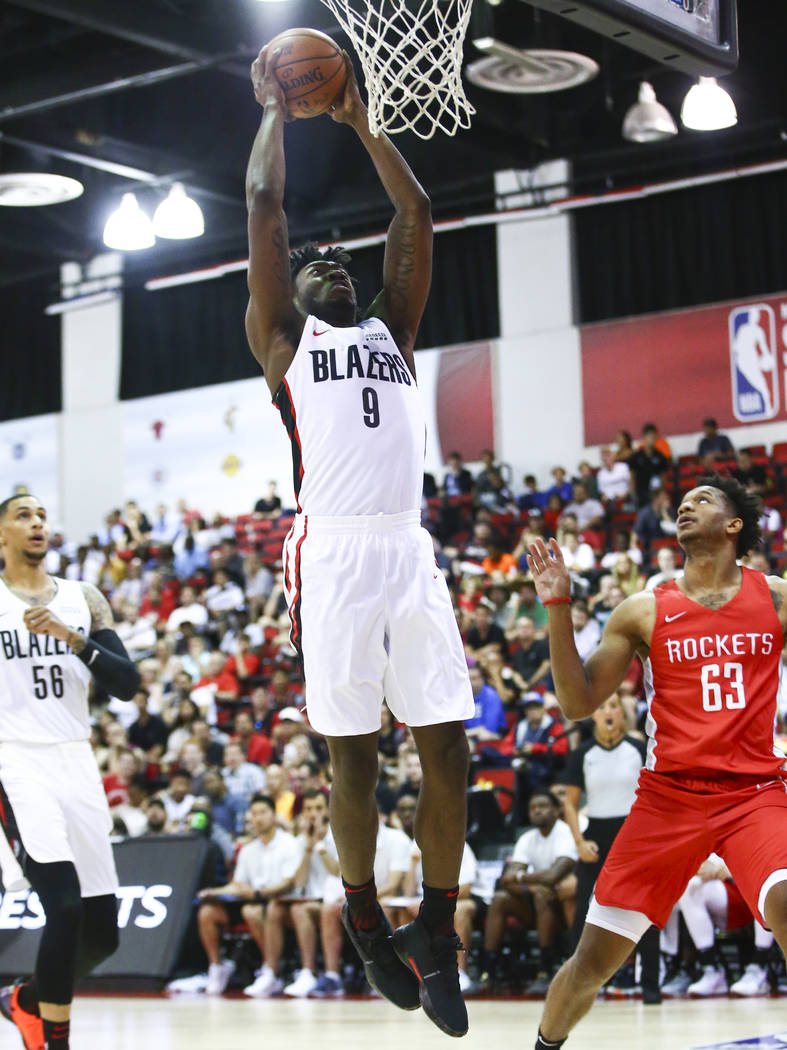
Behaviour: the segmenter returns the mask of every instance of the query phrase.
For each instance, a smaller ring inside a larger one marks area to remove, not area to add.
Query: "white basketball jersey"
[[[31,633],[24,624],[23,615],[30,606],[14,595],[0,579],[0,742],[22,742],[38,744],[58,743],[88,739],[90,734],[88,698],[89,671],[65,643],[48,635]],[[48,608],[71,629],[88,636],[90,632],[91,615],[79,582],[52,577],[58,589]]]
[[[274,398],[292,443],[295,492],[300,512],[324,516],[348,516],[386,514],[420,510],[424,470],[425,436],[424,412],[416,382],[383,321],[368,319],[353,327],[333,327],[313,316],[308,316],[295,356]]]

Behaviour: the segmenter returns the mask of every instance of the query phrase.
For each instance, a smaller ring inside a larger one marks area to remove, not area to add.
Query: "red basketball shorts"
[[[657,926],[662,928],[689,881],[712,851],[722,857],[752,914],[766,926],[759,899],[764,885],[773,873],[787,868],[787,789],[781,778],[757,782],[754,778],[728,777],[712,780],[699,780],[643,770],[640,776],[637,799],[606,860],[595,887],[595,898],[600,905],[642,912]]]

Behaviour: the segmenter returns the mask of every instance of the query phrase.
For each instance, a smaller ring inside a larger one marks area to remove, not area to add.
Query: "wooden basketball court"
[[[289,1050],[349,1050],[368,1046],[377,1050],[447,1050],[450,1041],[419,1012],[404,1013],[381,1001],[245,1000],[239,998],[167,997],[137,998],[81,997],[76,1000],[72,1025],[72,1040],[74,1047],[111,1047],[115,1050],[242,1050],[255,1046],[285,1047]],[[700,1001],[670,1000],[659,1006],[644,1006],[639,1002],[598,1002],[566,1045],[573,1050],[675,1050],[714,1046],[721,1050],[734,1041],[746,1040],[740,1047],[787,1047],[787,1013],[783,999],[717,999]],[[476,1000],[469,1003],[471,1029],[460,1045],[469,1050],[532,1050],[542,1003],[505,1000]],[[4,1023],[0,1032],[0,1048],[18,1046],[12,1027]],[[783,1040],[766,1038],[782,1032]]]

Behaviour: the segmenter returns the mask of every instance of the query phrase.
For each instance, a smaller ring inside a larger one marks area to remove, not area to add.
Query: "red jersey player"
[[[586,718],[619,686],[636,652],[644,663],[648,706],[648,760],[640,778],[637,799],[600,873],[578,948],[553,979],[546,1002],[535,1050],[560,1047],[573,1027],[590,1008],[601,986],[620,967],[651,922],[662,927],[692,875],[711,851],[721,855],[753,914],[772,930],[783,952],[787,947],[787,790],[783,772],[784,756],[773,748],[780,658],[787,621],[787,582],[739,566],[736,561],[759,543],[758,500],[732,479],[711,477],[685,495],[678,510],[677,538],[685,553],[685,576],[657,588],[630,596],[612,613],[599,646],[583,666],[575,648],[570,613],[570,578],[556,543],[532,545],[528,561],[540,598],[548,608],[552,670],[562,711],[570,719]]]

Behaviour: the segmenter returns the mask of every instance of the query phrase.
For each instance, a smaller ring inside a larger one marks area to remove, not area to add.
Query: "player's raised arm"
[[[352,64],[346,52],[347,79],[343,97],[331,112],[333,119],[352,126],[371,157],[384,188],[396,211],[387,234],[384,262],[383,289],[368,309],[367,316],[378,316],[387,324],[399,348],[413,371],[412,350],[429,291],[431,281],[433,233],[429,198],[404,159],[388,137],[382,131],[377,138],[369,131],[367,111],[360,97]]]
[[[641,610],[637,599],[652,600],[650,595],[635,596],[623,602],[610,616],[598,648],[583,665],[576,648],[571,613],[571,580],[557,543],[553,538],[548,547],[541,541],[532,545],[527,559],[540,599],[549,610],[549,638],[551,665],[558,700],[563,713],[572,720],[579,720],[592,714],[620,685],[642,640],[639,624]]]
[[[271,392],[275,393],[292,359],[295,348],[291,332],[296,323],[289,263],[289,245],[287,223],[283,208],[285,173],[283,126],[287,115],[284,95],[273,71],[275,51],[268,62],[264,48],[250,69],[255,97],[263,108],[262,120],[253,144],[247,168],[246,181],[249,253],[248,284],[250,300],[246,316],[246,330],[251,350],[262,367]]]

